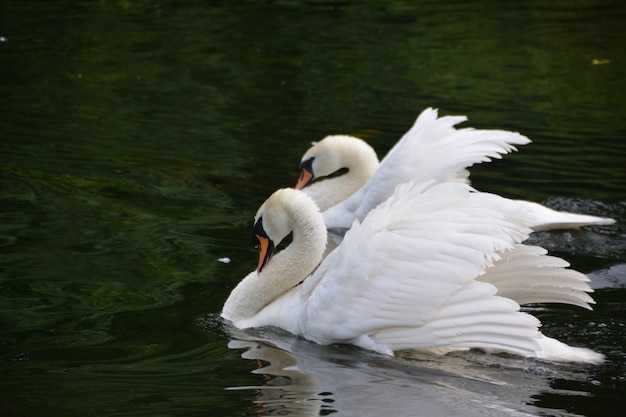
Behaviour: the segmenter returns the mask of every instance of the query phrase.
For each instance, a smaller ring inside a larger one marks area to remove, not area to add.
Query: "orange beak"
[[[267,263],[271,257],[273,253],[273,245],[271,240],[267,237],[256,234],[256,237],[258,241],[259,253],[259,258],[257,268],[257,273],[260,273],[263,268]]]
[[[295,189],[299,189],[298,190],[303,188],[311,182],[313,178],[313,173],[305,168],[302,168],[300,177],[295,187]]]

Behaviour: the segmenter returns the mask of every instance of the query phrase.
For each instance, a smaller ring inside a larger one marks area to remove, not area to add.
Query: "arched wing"
[[[403,184],[392,196],[347,233],[342,244],[326,258],[315,273],[304,282],[299,292],[307,303],[304,336],[320,343],[345,341],[382,352],[406,348],[482,347],[487,348],[502,348],[527,354],[535,349],[538,321],[531,316],[519,312],[519,305],[508,299],[497,296],[493,285],[475,280],[517,243],[527,237],[529,220],[506,200],[494,195],[474,192],[468,185],[461,183],[443,183],[428,188],[429,184]]]
[[[396,186],[409,181],[417,183],[428,181],[442,182],[452,180],[466,182],[469,174],[465,169],[475,164],[489,161],[493,158],[501,158],[501,155],[516,150],[515,146],[531,143],[528,138],[517,133],[499,130],[479,130],[470,128],[456,129],[454,126],[466,120],[465,116],[447,116],[438,118],[437,110],[429,108],[421,113],[412,127],[389,152],[372,178],[358,191],[342,203],[332,207],[324,212],[325,223],[329,229],[348,229],[354,220],[362,221],[368,212],[391,196]]]

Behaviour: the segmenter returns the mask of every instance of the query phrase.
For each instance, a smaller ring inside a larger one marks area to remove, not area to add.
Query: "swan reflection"
[[[484,416],[524,416],[542,414],[569,416],[577,415],[563,410],[539,408],[532,405],[533,399],[542,394],[558,392],[549,386],[556,379],[585,379],[580,365],[564,365],[500,355],[485,355],[478,352],[459,353],[442,356],[413,352],[402,352],[396,357],[386,357],[351,346],[321,346],[293,336],[268,330],[242,331],[231,327],[229,348],[242,351],[242,358],[250,360],[253,368],[251,372],[259,375],[260,385],[229,387],[230,390],[256,390],[254,405],[260,415],[282,415],[313,416],[335,414],[345,416],[357,415],[422,416],[443,415]],[[564,392],[559,390],[558,395],[581,395],[581,392]]]

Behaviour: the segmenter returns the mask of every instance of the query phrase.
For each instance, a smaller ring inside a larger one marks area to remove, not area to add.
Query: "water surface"
[[[625,106],[626,6],[614,1],[420,2],[262,2],[144,1],[132,2],[9,0],[0,5],[0,367],[3,416],[76,415],[380,415],[620,415],[624,407],[626,323],[626,145]],[[601,366],[564,365],[475,353],[437,357],[407,353],[387,359],[345,346],[321,347],[280,333],[235,331],[217,318],[230,289],[255,265],[256,252],[249,245],[250,221],[257,208],[274,189],[295,184],[299,159],[311,142],[333,132],[361,135],[383,156],[412,123],[420,110],[432,105],[443,114],[466,114],[474,127],[517,130],[534,142],[501,161],[472,168],[473,185],[482,190],[542,202],[555,208],[616,218],[618,225],[536,234],[530,238],[590,276],[597,305],[593,312],[562,306],[541,306],[530,309],[544,322],[544,332],[568,343],[587,346],[608,356]]]

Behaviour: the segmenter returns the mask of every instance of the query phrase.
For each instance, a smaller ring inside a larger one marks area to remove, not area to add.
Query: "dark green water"
[[[4,0],[0,4],[0,409],[2,416],[117,416],[366,415],[561,415],[602,416],[621,415],[626,404],[626,38],[626,5],[618,1],[480,1],[358,2],[64,1]],[[601,366],[557,365],[515,358],[472,354],[438,358],[409,354],[391,360],[344,346],[320,347],[285,335],[235,332],[216,318],[230,289],[256,264],[256,251],[249,246],[250,221],[257,208],[274,189],[296,183],[298,161],[311,142],[334,132],[364,136],[383,156],[424,107],[437,106],[442,114],[467,114],[473,127],[519,130],[535,141],[507,159],[471,170],[476,188],[536,201],[561,209],[614,217],[618,225],[533,235],[531,241],[570,261],[575,268],[590,275],[598,305],[593,313],[566,307],[534,308],[548,335],[603,352],[608,360]]]

